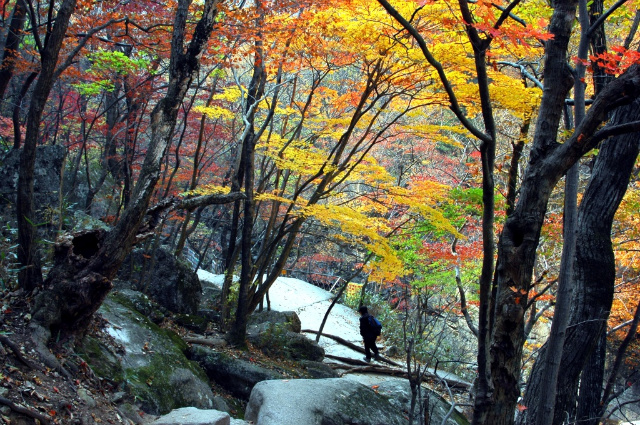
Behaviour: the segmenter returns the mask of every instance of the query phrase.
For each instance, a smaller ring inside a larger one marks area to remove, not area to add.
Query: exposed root
[[[47,343],[51,336],[50,332],[43,327],[32,322],[30,325],[31,333],[31,338],[35,346],[34,348],[45,365],[49,368],[58,372],[68,380],[72,382],[73,378],[72,375],[68,372],[58,360],[50,351],[47,346]]]
[[[49,418],[43,415],[36,411],[34,411],[18,405],[14,403],[10,400],[0,396],[0,403],[7,406],[14,411],[18,413],[29,417],[36,420],[40,421],[41,424],[46,425],[51,425],[52,423]]]
[[[43,367],[37,364],[34,364],[25,358],[20,349],[19,346],[9,339],[6,335],[0,334],[0,343],[10,349],[18,360],[25,365],[33,370],[45,371]]]

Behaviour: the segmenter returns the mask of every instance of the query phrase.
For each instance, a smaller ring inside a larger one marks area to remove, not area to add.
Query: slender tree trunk
[[[248,315],[251,311],[250,307],[249,288],[253,281],[254,274],[253,267],[252,248],[253,240],[252,236],[255,211],[254,188],[254,165],[256,136],[254,128],[255,112],[257,104],[263,95],[266,81],[266,74],[261,40],[256,42],[256,53],[253,74],[247,97],[246,125],[250,127],[243,142],[243,160],[245,169],[244,182],[245,195],[241,245],[241,268],[238,298],[235,320],[229,335],[229,339],[232,344],[239,346],[245,346],[246,331]]]
[[[24,0],[17,0],[14,7],[12,16],[5,42],[2,60],[0,63],[0,103],[4,99],[4,95],[15,70],[16,61],[19,55],[19,46],[22,39],[22,33],[26,19],[27,9]]]
[[[21,267],[18,277],[19,285],[27,291],[31,291],[42,285],[42,274],[36,236],[35,218],[33,201],[34,185],[34,171],[36,155],[36,147],[38,142],[43,111],[53,85],[58,57],[70,18],[75,8],[76,0],[64,0],[60,6],[52,30],[45,39],[45,44],[40,52],[41,62],[41,69],[32,96],[27,118],[26,131],[24,145],[20,158],[20,165],[17,196],[18,250],[18,261]]]

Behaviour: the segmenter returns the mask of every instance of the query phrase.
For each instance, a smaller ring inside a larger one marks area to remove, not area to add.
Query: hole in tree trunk
[[[74,254],[83,256],[85,258],[90,258],[98,252],[99,245],[99,241],[98,234],[94,232],[81,235],[74,237],[73,242],[73,250]]]

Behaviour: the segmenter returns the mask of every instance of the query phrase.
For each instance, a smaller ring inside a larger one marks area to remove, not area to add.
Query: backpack
[[[375,336],[380,336],[382,328],[382,324],[375,317],[370,315],[368,321],[369,319],[369,325]]]

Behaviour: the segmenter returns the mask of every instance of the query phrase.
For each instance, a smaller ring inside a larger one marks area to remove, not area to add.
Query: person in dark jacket
[[[370,362],[372,356],[371,352],[373,352],[374,358],[376,360],[380,360],[378,349],[376,343],[377,335],[369,320],[370,315],[366,306],[361,306],[359,309],[361,316],[359,320],[359,330],[364,342],[365,353],[366,357],[364,359],[366,362]]]

